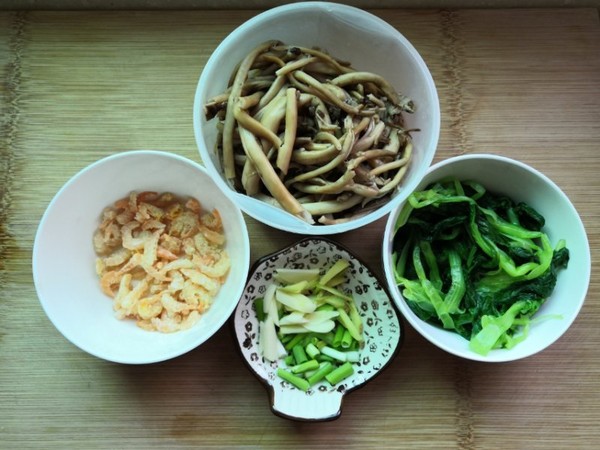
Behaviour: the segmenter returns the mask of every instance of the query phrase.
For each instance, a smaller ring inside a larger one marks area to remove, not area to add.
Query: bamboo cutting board
[[[103,362],[83,353],[64,339],[43,314],[32,283],[31,252],[37,224],[53,194],[77,171],[103,156],[131,149],[168,150],[199,161],[191,124],[193,95],[200,72],[213,49],[232,29],[256,13],[251,11],[87,12],[0,12],[1,114],[0,148],[0,448],[278,448],[411,448],[505,449],[595,448],[600,437],[600,280],[594,269],[586,303],[572,328],[549,349],[529,359],[512,363],[488,365],[463,361],[439,351],[406,326],[403,348],[393,364],[375,380],[346,398],[340,420],[317,424],[296,423],[278,418],[270,412],[266,392],[242,363],[227,326],[200,348],[174,360],[150,366],[125,366]],[[480,152],[500,154],[525,161],[552,178],[569,196],[582,216],[591,244],[593,265],[598,264],[600,192],[600,27],[597,10],[590,9],[503,10],[377,10],[373,12],[397,27],[423,55],[438,86],[442,110],[442,130],[436,162],[457,154]],[[361,231],[333,237],[354,250],[381,275],[380,244],[385,218]],[[248,219],[253,260],[299,239]]]

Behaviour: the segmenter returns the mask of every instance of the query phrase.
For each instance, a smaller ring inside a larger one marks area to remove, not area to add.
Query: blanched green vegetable
[[[518,203],[507,197],[489,192],[479,183],[449,179],[428,186],[425,190],[413,192],[399,215],[395,229],[393,257],[396,281],[410,307],[421,319],[458,333],[470,342],[470,349],[485,356],[492,348],[510,348],[525,338],[531,317],[551,294],[555,286],[558,270],[568,267],[569,252],[562,240],[553,247],[547,234],[542,231],[545,220],[539,213],[526,204]]]

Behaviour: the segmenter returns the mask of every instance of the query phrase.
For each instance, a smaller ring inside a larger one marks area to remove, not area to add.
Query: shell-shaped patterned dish
[[[342,402],[345,395],[369,381],[387,366],[399,350],[403,336],[403,327],[399,315],[384,286],[370,269],[347,249],[332,240],[321,238],[305,238],[294,244],[259,260],[252,267],[243,294],[234,314],[233,325],[242,356],[250,369],[266,386],[270,395],[270,403],[273,413],[285,418],[304,421],[319,421],[336,419],[341,414]],[[255,298],[263,296],[267,287],[271,283],[275,269],[281,268],[300,269],[320,269],[322,273],[340,258],[346,258],[350,263],[346,283],[337,287],[353,297],[363,321],[365,342],[353,375],[332,387],[326,382],[318,383],[305,392],[278,377],[276,373],[278,365],[262,358],[258,344],[258,322],[253,305]]]

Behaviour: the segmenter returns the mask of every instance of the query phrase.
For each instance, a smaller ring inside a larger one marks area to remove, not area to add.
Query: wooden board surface
[[[0,154],[0,448],[278,448],[386,448],[477,449],[596,448],[600,435],[600,280],[595,270],[600,246],[600,153],[600,23],[595,9],[536,10],[373,11],[403,32],[422,54],[438,86],[442,110],[442,131],[436,161],[462,153],[487,152],[521,159],[547,174],[569,195],[584,221],[592,249],[592,280],[585,305],[571,329],[554,345],[534,357],[513,363],[486,364],[463,361],[434,348],[407,325],[402,352],[381,376],[346,398],[340,420],[316,424],[289,422],[270,413],[266,392],[241,362],[227,326],[200,348],[174,360],[150,366],[127,366],[103,362],[76,349],[54,328],[40,307],[32,281],[31,254],[37,224],[53,195],[77,171],[101,157],[130,149],[165,149],[199,161],[193,134],[191,115],[194,91],[201,69],[215,46],[235,27],[257,12],[246,11],[96,12],[0,12],[0,107],[2,111]],[[385,222],[384,218],[363,230],[333,237],[356,251],[381,275],[380,241]],[[252,260],[299,239],[248,219]]]

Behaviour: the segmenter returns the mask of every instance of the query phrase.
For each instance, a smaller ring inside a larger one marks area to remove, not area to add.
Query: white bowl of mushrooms
[[[355,7],[325,2],[300,2],[270,9],[245,22],[224,39],[208,60],[201,74],[196,91],[193,114],[195,136],[203,163],[223,190],[250,216],[275,228],[299,234],[335,234],[358,228],[379,219],[401,203],[418,184],[433,160],[440,132],[440,108],[434,81],[424,61],[412,44],[394,27],[374,15]]]

